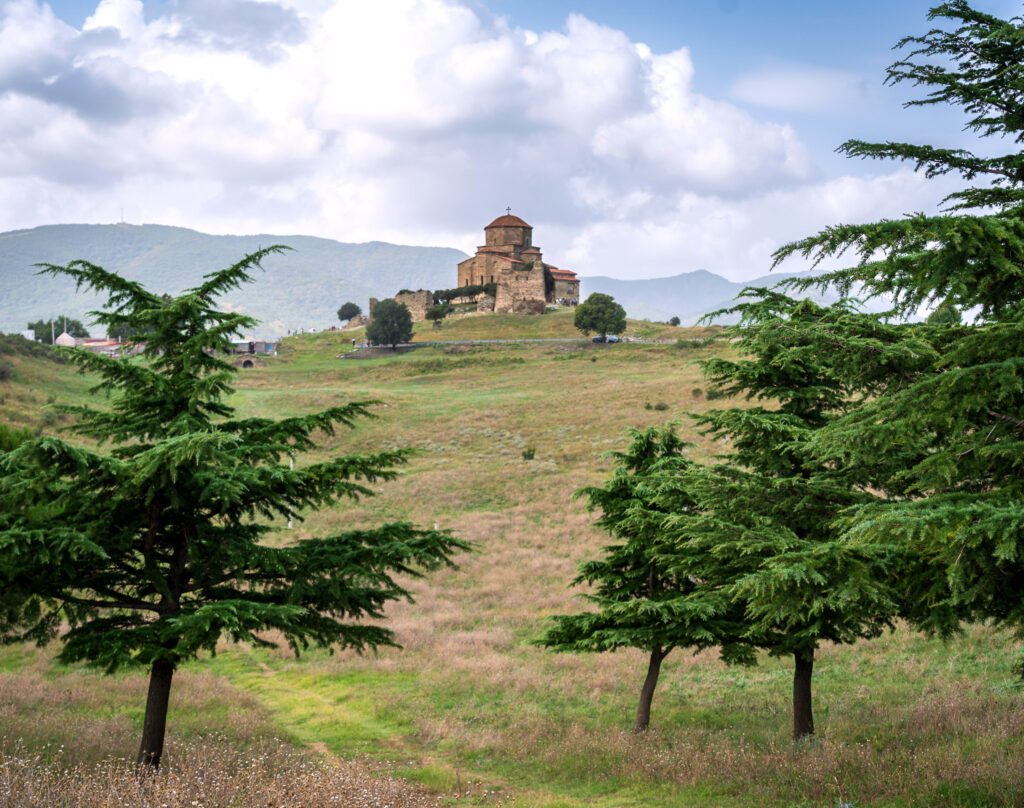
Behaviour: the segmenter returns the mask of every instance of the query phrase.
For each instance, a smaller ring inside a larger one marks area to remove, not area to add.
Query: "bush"
[[[10,379],[13,371],[12,366],[9,364],[4,362],[0,362],[0,381],[6,381]]]
[[[522,458],[527,461],[535,459],[536,449],[532,446],[528,446],[523,450],[522,454]]]
[[[63,358],[48,344],[28,340],[19,334],[0,334],[0,355],[16,355],[50,359],[51,361],[64,362]]]
[[[16,448],[22,443],[30,439],[34,436],[32,430],[25,428],[12,427],[5,424],[0,424],[0,451],[6,452],[11,451]]]
[[[699,387],[696,387],[691,390],[691,394],[693,398],[699,398],[703,397],[704,393],[703,389]]]

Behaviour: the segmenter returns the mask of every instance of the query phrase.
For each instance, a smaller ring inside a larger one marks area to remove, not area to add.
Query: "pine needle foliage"
[[[853,265],[815,278],[815,284],[846,290],[858,282],[869,292],[891,294],[896,313],[911,312],[922,304],[954,307],[974,323],[939,322],[909,330],[907,340],[927,334],[937,353],[929,369],[900,378],[898,370],[879,396],[829,425],[812,439],[814,451],[822,462],[872,470],[875,488],[899,491],[899,497],[860,504],[845,513],[841,525],[847,537],[868,544],[888,543],[898,547],[912,563],[906,574],[908,616],[927,631],[948,635],[964,619],[989,619],[1024,628],[1024,350],[1024,122],[1024,22],[1019,16],[1004,21],[959,1],[938,5],[928,15],[946,26],[898,43],[911,51],[889,69],[889,83],[910,82],[928,92],[908,105],[953,104],[967,115],[966,129],[1013,147],[1006,155],[990,157],[901,143],[847,142],[840,150],[853,157],[906,160],[929,176],[958,175],[968,184],[948,197],[949,211],[934,216],[916,215],[900,220],[833,227],[777,250],[775,264],[795,254],[819,261],[851,251],[857,260]]]
[[[846,543],[833,525],[840,510],[875,499],[856,476],[814,459],[806,446],[812,437],[872,389],[870,378],[863,378],[857,390],[830,371],[819,345],[805,333],[827,341],[836,330],[859,329],[859,340],[880,348],[895,339],[891,331],[847,308],[825,309],[808,300],[796,301],[772,290],[748,289],[749,300],[728,311],[741,319],[731,331],[740,359],[714,358],[701,363],[712,391],[756,400],[755,406],[710,410],[695,417],[697,426],[727,447],[719,465],[691,469],[688,483],[696,504],[697,519],[681,516],[690,554],[704,559],[697,574],[705,587],[718,590],[743,608],[745,642],[794,659],[793,728],[795,740],[814,733],[810,686],[815,652],[822,642],[847,643],[876,636],[889,625],[898,609],[888,577],[895,560],[889,548]]]
[[[593,590],[582,596],[598,610],[552,617],[552,624],[537,643],[562,652],[604,652],[632,646],[649,653],[648,671],[642,689],[633,728],[637,732],[649,727],[651,705],[663,661],[673,649],[721,647],[723,656],[737,662],[752,662],[752,647],[735,640],[742,628],[742,615],[718,593],[702,588],[690,571],[697,563],[665,529],[666,520],[674,516],[677,530],[685,514],[693,514],[695,504],[685,487],[678,485],[690,463],[682,455],[686,445],[676,434],[673,423],[660,427],[628,431],[633,441],[627,451],[609,453],[617,462],[613,476],[604,485],[582,488],[574,496],[586,498],[590,509],[600,511],[597,523],[619,541],[605,547],[603,557],[582,563],[572,585],[591,585]]]
[[[408,455],[403,451],[341,456],[291,469],[288,458],[314,449],[318,438],[370,416],[371,402],[353,402],[291,419],[238,418],[229,402],[235,370],[222,357],[231,351],[230,337],[256,324],[249,316],[216,310],[214,301],[226,291],[248,282],[263,258],[283,248],[272,247],[255,252],[231,267],[205,276],[202,284],[166,301],[136,283],[84,261],[42,267],[44,274],[72,276],[80,286],[107,294],[107,307],[91,314],[99,324],[124,324],[147,337],[140,361],[114,359],[84,351],[66,350],[67,359],[101,378],[94,391],[109,396],[107,408],[61,406],[76,417],[74,432],[100,442],[96,452],[48,435],[27,441],[0,457],[0,629],[4,642],[61,640],[63,662],[83,661],[111,672],[136,664],[150,668],[150,686],[138,761],[156,767],[161,758],[171,680],[175,667],[226,640],[269,646],[268,631],[278,632],[296,653],[312,645],[361,651],[396,644],[391,631],[364,618],[380,619],[388,602],[411,595],[398,576],[419,576],[426,570],[451,563],[451,555],[467,546],[449,534],[397,523],[272,546],[264,541],[271,529],[267,522],[371,494],[370,484],[393,479]]]

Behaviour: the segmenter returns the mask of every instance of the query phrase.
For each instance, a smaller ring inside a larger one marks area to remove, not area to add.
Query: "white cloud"
[[[344,240],[379,240],[475,248],[484,224],[508,204],[531,222],[547,259],[584,274],[644,277],[704,267],[736,277],[764,272],[768,253],[779,243],[853,214],[876,219],[875,201],[881,193],[890,207],[905,196],[907,210],[923,207],[928,192],[914,176],[899,172],[878,180],[826,180],[793,127],[753,115],[740,105],[701,95],[687,49],[657,55],[620,32],[574,13],[561,31],[525,32],[453,0],[214,0],[182,0],[148,20],[140,0],[103,0],[78,32],[33,0],[9,0],[0,10],[0,150],[0,230],[64,221],[111,221],[123,205],[127,220],[183,225],[210,232],[306,233]]]

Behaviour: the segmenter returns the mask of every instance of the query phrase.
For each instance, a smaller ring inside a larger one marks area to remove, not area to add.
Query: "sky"
[[[935,211],[951,180],[926,180],[907,165],[846,160],[834,151],[846,139],[915,141],[945,147],[979,147],[957,109],[903,108],[914,88],[884,86],[885,68],[900,55],[891,48],[902,36],[927,32],[930,2],[865,0],[855,4],[813,0],[317,0],[0,0],[0,231],[71,222],[178,225],[216,234],[306,234],[350,242],[375,241],[476,250],[486,224],[509,208],[529,223],[546,262],[588,276],[652,278],[705,269],[738,281],[766,274],[773,249],[832,224]],[[1023,13],[1020,0],[977,0],[975,7],[1005,18]]]

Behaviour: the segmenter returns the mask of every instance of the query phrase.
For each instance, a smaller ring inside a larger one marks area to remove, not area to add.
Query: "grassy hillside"
[[[451,528],[476,546],[459,567],[412,584],[417,603],[392,607],[388,620],[405,649],[367,657],[315,652],[297,660],[283,651],[230,648],[184,672],[171,704],[172,755],[219,732],[243,751],[275,733],[317,752],[391,763],[391,768],[460,803],[568,806],[1009,806],[1024,803],[1021,696],[1011,670],[1017,643],[982,626],[945,645],[901,630],[876,641],[821,651],[815,665],[817,740],[797,749],[789,742],[790,663],[766,658],[754,669],[727,669],[710,654],[668,656],[655,702],[650,733],[628,733],[646,662],[638,652],[583,656],[555,655],[529,645],[549,615],[582,607],[567,586],[578,564],[607,542],[572,492],[609,474],[607,451],[625,447],[624,428],[645,426],[708,407],[694,360],[728,348],[728,344],[538,343],[438,346],[361,362],[343,359],[352,332],[325,332],[287,340],[280,356],[240,375],[234,403],[245,413],[283,417],[347,400],[380,400],[378,419],[324,441],[317,455],[404,446],[421,449],[397,481],[381,486],[379,496],[345,508],[312,514],[274,537],[283,542],[396,517]],[[131,753],[143,704],[144,680],[137,675],[104,680],[77,668],[47,672],[50,652],[16,647],[0,651],[0,694],[7,746],[20,734],[31,751],[53,745],[42,757],[90,760],[110,751]],[[571,336],[571,312],[540,318],[465,318],[440,328],[445,339]],[[25,372],[9,389],[63,397],[71,378],[60,368]],[[706,460],[715,449],[682,422],[694,457]],[[700,336],[691,330],[660,327],[651,339]],[[428,326],[416,339],[441,335]]]

